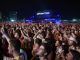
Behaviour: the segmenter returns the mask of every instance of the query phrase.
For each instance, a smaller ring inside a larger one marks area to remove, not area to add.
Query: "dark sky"
[[[19,15],[27,16],[31,16],[32,15],[36,12],[42,10],[52,10],[54,12],[55,11],[61,13],[62,17],[65,18],[80,18],[80,5],[79,1],[75,0],[76,1],[71,0],[73,1],[69,0],[0,0],[0,11],[8,13],[10,11],[14,11],[14,10],[19,12]]]

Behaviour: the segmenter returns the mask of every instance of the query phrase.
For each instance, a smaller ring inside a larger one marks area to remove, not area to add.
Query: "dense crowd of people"
[[[0,60],[80,60],[80,24],[62,24],[58,25],[54,23],[22,23],[18,22],[20,23],[0,23]]]

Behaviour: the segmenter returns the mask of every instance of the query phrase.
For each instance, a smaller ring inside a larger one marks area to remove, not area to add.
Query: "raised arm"
[[[1,37],[6,38],[7,41],[10,45],[10,39],[6,33],[5,34],[4,27],[2,27],[1,29],[1,33],[4,35]]]
[[[25,35],[23,30],[21,29],[20,29],[22,36],[26,39],[30,41],[31,41],[29,36],[28,35],[28,34]]]
[[[37,35],[43,31],[41,30],[40,30],[36,33],[35,34],[33,38],[34,39],[36,39]]]

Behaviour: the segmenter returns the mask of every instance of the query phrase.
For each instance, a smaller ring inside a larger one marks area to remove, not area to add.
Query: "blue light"
[[[50,14],[50,12],[44,12],[44,14]]]
[[[26,22],[30,23],[34,22],[31,20],[26,20]]]
[[[55,24],[56,23],[58,25],[62,24],[61,23],[61,20],[56,20]]]
[[[44,19],[47,21],[49,19]]]

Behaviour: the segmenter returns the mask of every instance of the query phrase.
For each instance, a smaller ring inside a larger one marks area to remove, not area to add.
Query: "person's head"
[[[16,32],[14,36],[15,38],[19,38],[19,34]]]
[[[38,38],[35,40],[35,43],[39,45],[39,47],[42,43],[42,40]]]
[[[62,42],[60,41],[56,41],[55,46],[61,46],[62,44]]]
[[[68,41],[68,44],[71,45],[75,45],[76,41],[74,37],[70,37]]]
[[[69,45],[73,45],[73,41],[68,41],[68,43]]]
[[[21,34],[20,30],[16,30],[14,36],[14,37],[19,39],[21,36]]]

